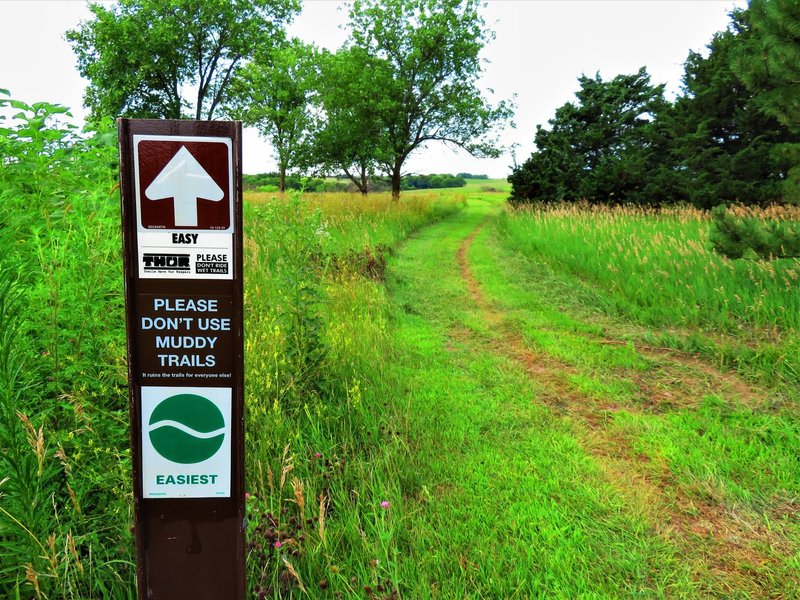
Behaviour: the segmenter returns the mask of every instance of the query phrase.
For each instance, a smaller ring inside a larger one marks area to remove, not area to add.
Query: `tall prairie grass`
[[[747,361],[760,361],[760,371],[778,370],[789,380],[800,381],[800,361],[797,357],[800,346],[800,259],[762,260],[732,260],[714,253],[709,239],[711,221],[708,213],[685,206],[658,210],[634,207],[608,207],[583,204],[558,204],[507,210],[500,218],[499,231],[505,244],[525,255],[545,261],[555,269],[575,276],[594,290],[605,311],[620,315],[652,328],[677,328],[709,334],[723,334],[729,345],[740,345],[743,353],[732,360],[745,369]],[[786,207],[750,208],[736,207],[736,213],[764,219],[800,219],[800,208]]]
[[[4,156],[0,163],[0,256],[0,598],[135,598],[130,464],[119,203],[115,185],[117,156],[109,128],[83,139],[64,123],[66,109],[42,103],[30,106],[15,101],[19,114],[0,134]],[[343,194],[303,198],[256,194],[245,199],[246,392],[249,565],[251,592],[292,595],[328,576],[330,564],[343,564],[341,581],[330,581],[330,589],[350,594],[353,578],[375,586],[376,571],[367,565],[374,556],[386,556],[391,543],[379,503],[388,493],[389,479],[371,464],[385,410],[386,382],[378,349],[387,342],[386,298],[364,261],[388,252],[416,229],[461,208],[464,199],[433,195],[405,195],[398,204],[383,196],[366,198]]]
[[[510,244],[523,251],[543,257],[614,294],[621,308],[646,324],[657,325],[669,324],[702,326],[733,332],[747,328],[787,333],[800,329],[800,259],[765,261],[731,260],[714,253],[709,240],[710,220],[708,213],[691,208],[673,208],[656,211],[640,208],[579,205],[556,205],[513,210],[505,213],[501,221],[501,230]],[[762,218],[800,218],[800,209],[773,207],[766,209],[737,209]]]
[[[390,193],[374,193],[365,197],[352,193],[303,193],[303,203],[308,211],[319,210],[322,216],[320,223],[320,234],[328,237],[328,248],[334,252],[357,250],[367,247],[392,246],[420,227],[442,218],[463,206],[466,200],[464,193],[447,191],[424,191],[404,192],[401,202],[392,201]],[[250,193],[246,195],[246,206],[252,207],[246,217],[260,206],[267,204],[284,204],[290,201],[290,194]]]

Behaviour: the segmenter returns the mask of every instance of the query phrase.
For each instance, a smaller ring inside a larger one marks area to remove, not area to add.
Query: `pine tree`
[[[751,34],[746,44],[742,45],[734,61],[735,72],[757,96],[759,105],[766,113],[771,115],[796,132],[800,132],[800,4],[795,0],[751,0],[748,9]]]
[[[690,52],[685,64],[683,95],[676,100],[674,110],[664,117],[671,135],[671,157],[677,167],[676,174],[680,181],[681,195],[696,206],[709,208],[722,203],[763,204],[779,200],[784,193],[783,185],[791,164],[785,155],[776,151],[777,146],[797,139],[774,118],[758,110],[753,93],[738,78],[730,63],[741,45],[748,44],[750,34],[745,11],[733,13],[730,28],[716,34],[708,45],[708,57],[696,52]]]
[[[764,221],[751,217],[738,217],[722,205],[712,210],[713,226],[711,233],[711,242],[716,252],[732,259],[749,258],[774,259],[779,258],[800,258],[800,223],[789,221]]]
[[[557,109],[554,118],[548,121],[550,128],[537,127],[535,141],[537,149],[525,163],[516,167],[509,180],[512,184],[512,202],[550,201],[587,199],[591,202],[609,202],[660,203],[663,199],[664,186],[649,186],[662,161],[660,145],[656,143],[654,120],[668,107],[663,95],[663,85],[652,85],[644,67],[635,74],[620,75],[609,81],[603,81],[598,73],[594,78],[580,76],[576,103],[568,103]]]

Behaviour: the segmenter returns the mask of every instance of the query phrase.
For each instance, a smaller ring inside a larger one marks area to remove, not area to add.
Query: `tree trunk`
[[[284,164],[279,167],[279,192],[284,194],[286,183],[286,168]]]
[[[391,185],[392,201],[399,201],[400,196],[401,180],[401,173],[402,163],[398,162],[395,162],[392,172],[391,177]]]
[[[361,180],[360,191],[363,197],[366,197],[368,193],[368,186],[367,171],[366,167],[362,166],[360,176]]]
[[[343,170],[348,179],[349,179],[364,197],[367,193],[367,189],[366,185],[363,171],[352,173],[347,168],[343,168]]]

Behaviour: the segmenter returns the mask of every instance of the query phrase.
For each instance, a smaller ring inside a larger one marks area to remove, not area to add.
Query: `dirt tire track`
[[[636,456],[628,441],[604,428],[608,411],[637,409],[627,405],[599,405],[597,400],[579,392],[569,382],[568,376],[577,373],[576,369],[547,354],[534,352],[487,297],[469,265],[468,254],[475,239],[492,218],[488,215],[463,241],[455,256],[464,283],[473,302],[496,335],[486,340],[470,329],[458,328],[450,332],[454,341],[477,340],[488,350],[517,362],[540,389],[538,398],[552,408],[577,420],[584,430],[578,434],[582,445],[597,460],[607,479],[634,508],[639,508],[656,533],[676,544],[692,562],[693,571],[699,581],[701,572],[711,571],[722,588],[753,594],[757,597],[774,597],[759,572],[762,565],[776,562],[775,558],[753,547],[753,541],[787,557],[795,551],[777,532],[764,526],[759,520],[708,499],[699,500],[687,493],[675,479],[666,465],[656,465],[644,456]],[[663,364],[665,360],[696,368],[719,382],[726,381],[743,401],[753,401],[756,395],[752,388],[733,375],[720,373],[697,358],[677,356],[670,349],[635,347],[636,351],[648,358]],[[649,393],[647,382],[639,382],[641,392]],[[605,339],[602,343],[625,344],[629,342]],[[726,595],[721,589],[709,593]]]

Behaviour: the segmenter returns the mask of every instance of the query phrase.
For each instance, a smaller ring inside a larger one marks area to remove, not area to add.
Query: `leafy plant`
[[[36,428],[23,410],[29,395],[35,391],[35,385],[24,349],[19,344],[22,328],[20,309],[22,293],[19,283],[8,270],[0,270],[0,449],[0,475],[0,547],[4,556],[16,558],[16,563],[1,563],[0,580],[8,586],[19,588],[20,582],[27,580],[33,584],[38,596],[42,592],[36,573],[44,571],[48,568],[46,543],[47,537],[53,528],[53,518],[47,498],[54,492],[56,472],[50,462],[42,428]]]
[[[29,104],[3,96],[0,102],[17,110],[1,131],[0,142],[6,153],[0,174],[0,244],[12,250],[0,257],[3,300],[1,352],[4,358],[0,424],[0,588],[31,597],[127,598],[132,585],[128,436],[122,320],[118,202],[113,196],[116,158],[115,137],[103,124],[81,134],[69,121],[68,109],[47,103]]]
[[[324,255],[328,235],[319,210],[308,210],[302,203],[298,194],[293,194],[287,202],[275,202],[255,208],[255,216],[260,226],[254,234],[265,251],[265,260],[258,268],[270,280],[272,288],[270,312],[275,316],[274,325],[283,342],[280,352],[285,366],[280,370],[282,399],[295,402],[317,393],[324,378],[320,377],[325,351],[321,339],[322,324],[320,311],[324,298],[323,280],[325,265],[317,262],[317,258]]]

